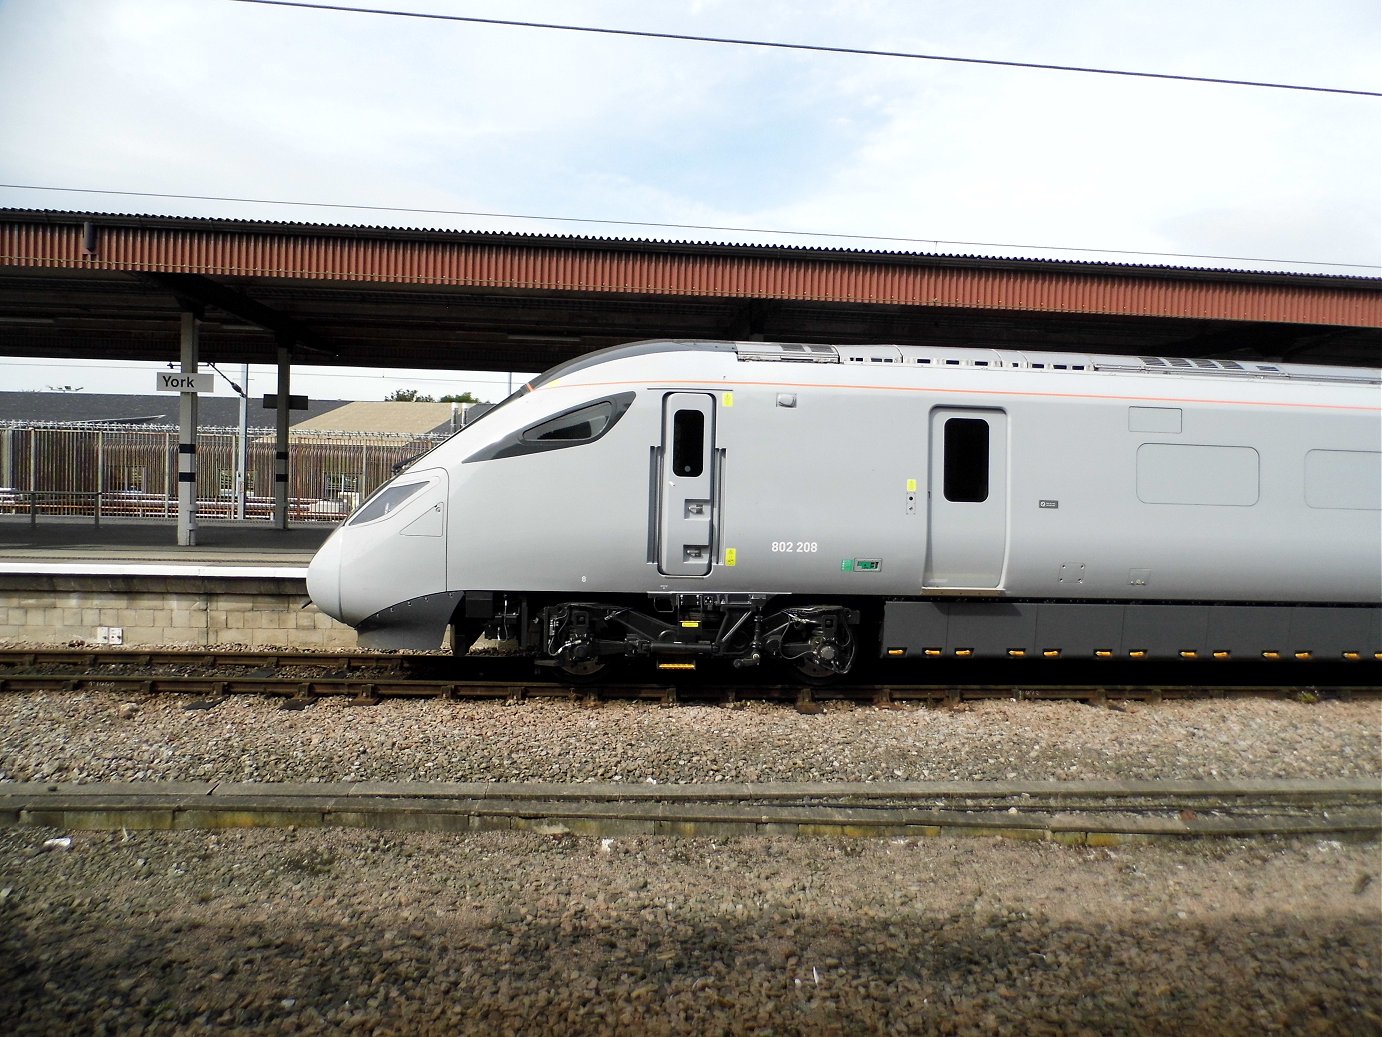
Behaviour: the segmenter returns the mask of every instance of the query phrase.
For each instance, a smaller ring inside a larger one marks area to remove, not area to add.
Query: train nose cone
[[[307,588],[310,598],[319,610],[338,621],[342,619],[340,588],[340,572],[342,555],[341,538],[338,532],[332,534],[314,556],[309,566],[307,576]]]

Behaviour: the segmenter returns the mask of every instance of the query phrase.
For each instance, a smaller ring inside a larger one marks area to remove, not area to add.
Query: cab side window
[[[468,463],[511,457],[579,446],[597,441],[609,432],[633,403],[636,393],[627,392],[586,403],[529,426],[481,449],[464,460]]]
[[[571,443],[591,440],[598,437],[609,426],[614,410],[613,400],[603,400],[596,403],[565,413],[524,430],[521,439],[526,442],[553,442],[557,441]]]

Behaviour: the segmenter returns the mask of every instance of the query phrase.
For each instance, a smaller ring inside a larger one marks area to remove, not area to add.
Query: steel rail
[[[760,835],[912,838],[942,835],[986,835],[1104,846],[1136,838],[1322,836],[1376,839],[1382,832],[1382,785],[1375,779],[1354,779],[1267,779],[1216,781],[834,782],[750,784],[503,783],[403,782],[335,783],[0,783],[0,825],[32,824],[71,829],[210,829],[294,825],[459,832],[501,829],[529,830],[543,834],[711,836]]]
[[[0,667],[50,665],[68,666],[181,665],[274,667],[327,666],[344,670],[392,668],[462,668],[525,660],[529,657],[496,653],[455,657],[445,652],[382,652],[378,651],[206,648],[106,647],[87,645],[76,647],[0,648]],[[985,666],[1021,668],[1025,679],[1040,680],[1039,674],[1074,665],[1110,671],[1131,666],[1140,669],[1169,665],[1188,671],[1195,667],[1228,673],[1245,667],[1291,673],[1304,679],[1325,669],[1333,673],[1347,673],[1372,681],[1382,679],[1380,660],[1240,660],[1148,661],[1063,659],[1055,660],[987,660],[981,659],[913,660],[913,666],[930,670],[949,668],[973,670]],[[907,662],[889,662],[885,666],[901,667]]]
[[[446,661],[450,656],[430,655],[406,655],[360,652],[315,652],[271,649],[256,650],[206,648],[185,648],[179,649],[145,648],[54,647],[48,648],[0,649],[0,667],[64,666],[69,667],[114,666],[204,666],[289,667],[322,666],[348,670],[395,667],[418,660]]]
[[[457,658],[441,653],[318,652],[205,648],[82,648],[0,649],[0,692],[108,690],[130,693],[198,695],[215,699],[235,694],[285,697],[293,707],[326,696],[348,696],[360,703],[391,697],[464,699],[556,698],[598,700],[650,700],[662,703],[756,700],[790,702],[809,712],[832,700],[900,706],[910,703],[949,704],[990,699],[1071,700],[1097,704],[1121,701],[1155,702],[1167,697],[1303,696],[1344,698],[1382,696],[1378,668],[1365,663],[1292,663],[1248,664],[1252,669],[1220,663],[1127,664],[1118,662],[994,664],[970,661],[919,664],[904,674],[891,670],[888,675],[910,679],[861,681],[822,688],[748,678],[730,685],[723,676],[691,674],[673,681],[610,680],[591,685],[534,676],[531,658],[499,655]]]
[[[710,702],[732,704],[747,700],[791,702],[804,712],[818,711],[832,700],[898,707],[914,704],[946,704],[997,699],[1042,701],[1069,700],[1099,705],[1124,701],[1158,702],[1165,698],[1214,698],[1280,696],[1284,695],[1345,698],[1382,696],[1382,687],[1302,688],[1298,686],[1181,685],[1177,686],[1094,684],[1013,685],[996,683],[899,684],[842,686],[825,689],[793,685],[757,685],[612,683],[580,686],[565,683],[507,679],[403,678],[384,675],[351,676],[132,674],[19,672],[0,675],[0,693],[114,691],[128,694],[197,696],[218,700],[235,694],[285,698],[285,708],[299,708],[320,698],[346,696],[358,704],[374,703],[384,698],[424,698],[501,700],[545,698],[588,701],[645,700],[667,705]]]

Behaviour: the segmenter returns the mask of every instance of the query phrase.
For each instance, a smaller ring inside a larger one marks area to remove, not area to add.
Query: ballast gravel
[[[492,832],[459,837],[323,829],[144,833],[71,833],[15,827],[0,830],[0,1014],[6,1034],[245,1034],[550,1035],[853,1034],[1144,1035],[1376,1034],[1382,1031],[1382,966],[1377,847],[1324,841],[1146,844],[1113,850],[971,838],[908,841],[599,839]]]
[[[211,709],[186,709],[196,701],[172,695],[138,697],[91,693],[14,693],[0,696],[0,781],[351,781],[358,780],[715,782],[940,780],[1357,777],[1382,775],[1382,706],[1375,701],[1195,700],[1101,708],[1062,702],[990,701],[945,708],[884,709],[829,702],[818,715],[802,715],[789,706],[753,702],[736,708],[615,702],[593,708],[562,701],[468,702],[385,700],[373,706],[350,706],[346,698],[326,698],[301,711],[282,710],[282,699],[233,696]]]
[[[919,840],[592,838],[518,831],[448,835],[328,829],[111,833],[0,828],[0,1034],[195,1034],[1379,1034],[1382,1030],[1382,865],[1377,844],[1314,839],[1137,843],[1106,849],[976,838]],[[565,702],[388,702],[357,708],[335,699],[287,712],[273,699],[231,698],[212,709],[186,709],[187,699],[93,693],[0,695],[0,781],[192,780],[197,781],[492,780],[669,782],[842,780],[1349,777],[1382,776],[1382,709],[1376,702],[1180,701],[1106,709],[1069,703],[1001,702],[889,710],[829,704],[816,716],[765,703],[736,708],[615,703],[592,709]]]

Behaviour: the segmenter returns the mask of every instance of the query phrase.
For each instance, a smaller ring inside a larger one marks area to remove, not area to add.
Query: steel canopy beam
[[[135,276],[174,295],[184,309],[211,306],[274,334],[278,341],[287,341],[308,350],[336,358],[337,352],[316,333],[298,321],[239,292],[201,275],[152,272],[138,272]]]

